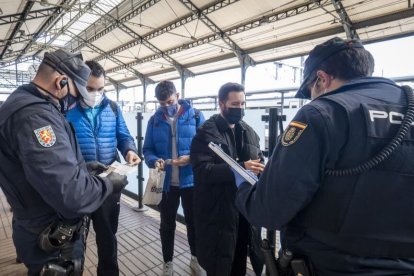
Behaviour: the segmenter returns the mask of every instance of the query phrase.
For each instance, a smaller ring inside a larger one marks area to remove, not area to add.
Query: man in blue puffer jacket
[[[155,87],[155,95],[161,107],[156,112],[149,120],[145,137],[143,150],[145,161],[149,168],[158,168],[166,171],[166,175],[163,190],[162,200],[159,206],[161,217],[160,233],[164,263],[163,275],[173,275],[173,254],[175,229],[176,225],[175,221],[181,197],[186,224],[188,240],[190,247],[192,258],[191,256],[190,266],[197,275],[201,272],[195,253],[195,238],[193,218],[193,177],[192,168],[189,162],[190,146],[197,129],[204,121],[204,116],[200,111],[193,109],[188,101],[184,100],[178,100],[178,94],[174,85],[171,81],[162,81]]]
[[[92,71],[87,84],[87,94],[81,93],[81,99],[76,106],[69,111],[66,116],[67,120],[73,124],[80,148],[83,156],[86,161],[97,161],[109,165],[119,158],[117,154],[117,149],[119,150],[127,162],[131,164],[137,164],[141,161],[137,154],[137,150],[134,141],[129,132],[119,107],[105,96],[103,92],[105,79],[105,74],[104,70],[100,64],[94,61],[85,62]],[[106,275],[115,276],[119,275],[117,259],[117,243],[116,236],[120,206],[119,204],[121,193],[111,195],[96,212],[92,214],[92,218],[94,229],[96,233],[96,240],[98,251],[98,262],[97,275]]]

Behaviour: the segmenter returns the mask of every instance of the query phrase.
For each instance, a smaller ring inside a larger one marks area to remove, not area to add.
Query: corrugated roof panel
[[[116,72],[112,73],[106,74],[108,75],[106,76],[112,79],[117,81],[120,80],[125,79],[125,74],[121,72]],[[107,83],[110,83],[108,80]]]
[[[197,74],[223,69],[229,67],[239,66],[239,62],[237,58],[230,58],[232,59],[227,59],[225,60],[207,64],[193,67],[188,68],[188,69]]]
[[[141,44],[139,44],[126,50],[115,54],[114,56],[125,62],[130,62],[134,60],[135,59],[140,59],[145,58],[145,57],[154,55],[154,52],[145,46]]]
[[[97,21],[100,17],[100,16],[94,14],[86,13],[85,13],[73,24],[70,26],[69,31],[75,34],[76,35],[88,28],[90,25]]]
[[[222,41],[215,41],[214,44],[207,44],[192,48],[172,55],[173,58],[182,64],[186,64],[198,61],[199,60],[204,60],[234,52]]]
[[[163,50],[174,48],[178,46],[192,42],[195,39],[200,38],[213,33],[199,20],[195,20],[181,27],[175,29],[149,40],[149,42],[153,44],[160,49]]]
[[[164,70],[168,68],[172,68],[172,65],[168,63],[165,59],[160,58],[149,62],[148,62],[134,66],[133,68],[140,72],[144,74],[146,74],[158,71]]]
[[[317,45],[335,36],[327,36],[317,39],[315,39],[302,42],[272,49],[255,53],[249,54],[256,62],[260,62],[278,60],[283,59],[287,57],[291,57],[301,55],[303,55],[307,53]],[[345,39],[346,37],[344,32],[341,34],[335,35]]]
[[[356,21],[355,22],[367,19],[368,18],[378,17],[378,16],[399,11],[399,10],[403,10],[407,8],[407,1],[395,0],[386,0],[364,1],[350,0],[344,2],[345,9],[352,22]]]
[[[99,54],[92,50],[86,47],[84,47],[80,52],[82,53],[84,61],[85,60],[89,60],[97,57]]]
[[[107,13],[108,12],[123,1],[124,0],[101,0],[95,5],[98,7],[103,10]]]
[[[150,32],[170,22],[172,22],[185,15],[192,14],[181,4],[174,0],[162,0],[154,5],[149,9],[147,9],[142,13],[130,20],[130,22],[139,24],[140,23],[144,24],[147,28],[140,28],[138,27],[132,28],[137,31],[142,35]]]
[[[121,83],[124,85],[128,87],[133,87],[142,85],[141,81],[138,79],[135,80]]]
[[[409,19],[400,20],[378,25],[365,28],[356,30],[358,33],[361,39],[368,41],[379,39],[379,38],[384,39],[387,37],[395,35],[402,35],[407,33],[414,34],[414,18],[407,18]]]
[[[93,44],[94,45],[99,48],[105,51],[108,51],[132,40],[134,39],[131,36],[127,34],[123,31],[118,28],[117,28],[102,37],[94,41]]]
[[[104,59],[104,60],[98,62],[103,66],[103,68],[106,70],[108,70],[114,67],[118,66],[119,65],[115,63],[108,59]]]
[[[3,15],[11,14],[15,14],[18,13],[20,4],[22,3],[22,1],[10,0],[2,0],[1,3],[1,8],[3,12]]]
[[[199,8],[201,8],[205,6],[210,4],[213,1],[209,0],[192,0],[192,3],[195,5]]]
[[[58,37],[53,41],[52,45],[63,47],[68,41],[72,40],[72,37],[68,35],[64,35],[64,34]]]
[[[243,49],[251,48],[256,46],[263,45],[276,40],[282,40],[293,37],[297,37],[307,33],[311,33],[341,25],[338,23],[333,24],[333,17],[321,10],[314,10],[309,12],[309,16],[302,14],[271,23],[231,36],[235,43]],[[305,23],[307,27],[303,27]]]
[[[152,79],[156,82],[157,82],[168,79],[175,79],[179,78],[179,75],[177,71],[173,71],[173,72],[166,73],[157,75],[151,76],[151,80]]]
[[[267,14],[271,11],[283,10],[294,6],[299,4],[299,1],[281,0],[277,1],[271,0],[260,0],[260,5],[257,0],[243,0],[234,3],[207,16],[220,28],[224,29],[250,20]]]

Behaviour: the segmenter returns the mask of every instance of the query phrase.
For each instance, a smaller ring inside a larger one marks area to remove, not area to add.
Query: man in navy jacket
[[[204,117],[201,112],[192,108],[189,102],[185,100],[178,100],[178,94],[174,85],[171,81],[162,81],[155,87],[155,94],[157,99],[161,106],[149,120],[145,137],[143,151],[145,157],[145,161],[149,168],[158,168],[166,171],[162,200],[160,204],[161,223],[160,228],[161,239],[164,263],[164,268],[163,275],[173,275],[173,260],[174,238],[176,224],[175,222],[181,196],[187,229],[187,234],[192,256],[190,263],[191,268],[197,273],[201,272],[195,254],[195,237],[193,217],[193,175],[192,168],[189,162],[190,145],[198,127],[204,122]]]
[[[389,144],[401,126],[402,118],[406,116],[407,102],[406,92],[390,80],[371,76],[374,69],[374,59],[358,40],[345,41],[339,38],[334,38],[314,47],[305,63],[304,80],[296,96],[303,98],[312,98],[311,102],[300,109],[281,137],[263,173],[257,183],[252,186],[244,181],[236,174],[238,189],[236,204],[241,212],[253,224],[281,230],[282,247],[291,251],[296,255],[306,255],[313,265],[316,275],[412,275],[414,268],[414,206],[412,202],[414,175],[414,127],[407,128],[408,132],[398,144],[394,143],[395,149],[389,157],[373,163],[371,159]]]
[[[66,118],[73,124],[82,154],[86,161],[98,161],[106,165],[109,165],[119,158],[116,151],[119,150],[127,162],[134,165],[141,161],[137,154],[137,150],[123,118],[120,108],[113,102],[108,99],[104,94],[105,72],[101,65],[94,61],[86,61],[86,65],[91,69],[91,75],[88,80],[85,92],[81,93],[81,99],[76,106],[69,111]],[[120,199],[121,193],[111,195],[97,211],[92,214],[92,220],[95,232],[98,251],[98,262],[97,275],[119,275],[119,270],[117,260],[117,245],[116,234],[118,226],[118,221],[120,209]]]
[[[75,233],[70,241],[55,244],[64,246],[73,244],[73,250],[63,252],[61,246],[52,250],[39,245],[39,237],[42,232],[54,232],[58,224],[77,225],[84,215],[94,212],[112,192],[119,192],[127,183],[125,177],[112,173],[105,178],[90,175],[71,128],[63,115],[81,90],[85,90],[90,70],[78,56],[61,50],[46,54],[32,83],[21,86],[11,94],[0,110],[0,185],[13,211],[13,238],[18,258],[27,266],[29,275],[38,275],[44,266],[52,262],[56,265],[62,260],[72,261],[83,259],[82,232],[79,228],[70,232]],[[74,275],[80,275],[79,271]]]

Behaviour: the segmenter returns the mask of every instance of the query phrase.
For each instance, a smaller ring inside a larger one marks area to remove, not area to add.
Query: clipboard
[[[238,173],[249,183],[253,185],[258,181],[252,177],[245,169],[232,158],[227,154],[226,154],[220,146],[212,142],[211,141],[208,145],[209,148],[220,157],[230,166]]]

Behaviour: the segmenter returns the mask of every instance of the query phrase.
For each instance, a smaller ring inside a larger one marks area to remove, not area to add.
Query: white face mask
[[[96,91],[92,92],[88,92],[88,95],[81,95],[83,96],[83,100],[89,107],[93,108],[97,106],[102,102],[103,98],[103,91]]]

